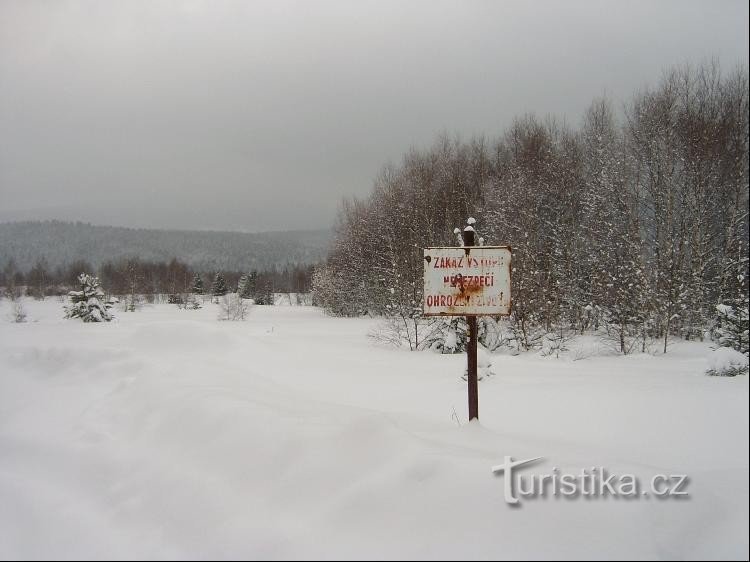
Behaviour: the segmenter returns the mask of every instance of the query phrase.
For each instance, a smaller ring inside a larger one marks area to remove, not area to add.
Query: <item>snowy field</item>
[[[166,305],[151,306],[134,313],[117,312],[117,321],[104,325],[62,319],[62,303],[25,301],[30,320],[23,324],[8,323],[9,302],[0,302],[0,558],[460,558],[748,559],[748,378],[705,377],[707,344],[675,343],[667,355],[618,357],[572,353],[564,358],[492,355],[495,376],[480,382],[480,425],[466,423],[465,357],[383,348],[367,337],[373,320],[330,318],[309,307],[254,307],[245,322],[219,322],[214,304],[193,312]],[[544,457],[530,472],[569,471],[595,466],[648,479],[656,473],[689,475],[688,498],[527,498],[517,508],[504,503],[503,478],[490,472],[507,454],[517,459]]]

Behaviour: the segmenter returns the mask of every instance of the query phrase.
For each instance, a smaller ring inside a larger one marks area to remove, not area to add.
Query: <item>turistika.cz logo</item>
[[[643,485],[637,476],[630,474],[619,474],[611,473],[603,467],[593,467],[585,468],[576,473],[564,473],[554,466],[551,473],[522,475],[520,470],[542,461],[543,457],[515,461],[511,456],[505,456],[503,464],[491,467],[493,473],[504,478],[504,497],[507,504],[518,505],[521,498],[529,499],[561,496],[570,499],[579,497],[596,498],[616,497],[633,498],[646,498],[653,496],[661,499],[668,498],[686,498],[690,496],[686,490],[690,478],[683,474],[657,474],[652,477],[648,486]]]

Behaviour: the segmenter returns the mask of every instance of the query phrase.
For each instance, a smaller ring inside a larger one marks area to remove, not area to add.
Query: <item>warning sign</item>
[[[511,299],[510,274],[511,270],[511,249],[506,246],[468,246],[466,247],[450,247],[428,248],[424,249],[424,303],[423,312],[425,316],[459,316],[510,315]]]

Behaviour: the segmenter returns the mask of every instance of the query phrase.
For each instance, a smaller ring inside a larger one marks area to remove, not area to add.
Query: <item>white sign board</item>
[[[424,299],[423,312],[425,316],[459,316],[504,315],[510,314],[511,300],[510,274],[511,270],[511,251],[510,247],[488,246],[473,246],[471,247],[445,247],[424,249]]]

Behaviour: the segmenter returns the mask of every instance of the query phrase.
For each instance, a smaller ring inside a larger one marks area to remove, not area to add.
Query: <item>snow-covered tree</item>
[[[16,323],[22,323],[26,322],[27,314],[24,307],[22,302],[20,299],[16,299],[16,300],[12,302],[11,320]]]
[[[218,272],[216,275],[212,284],[211,291],[212,296],[216,298],[226,295],[228,291],[227,284],[225,279],[221,272]]]
[[[19,291],[15,290],[6,290],[5,294],[9,299],[11,303],[11,311],[9,315],[9,319],[11,322],[20,323],[26,322],[27,314],[24,306],[23,305],[22,298]]]
[[[717,321],[714,331],[714,339],[721,347],[729,347],[738,351],[748,356],[750,347],[749,340],[749,325],[748,302],[746,298],[744,302],[734,303],[734,306],[727,304],[717,305]]]
[[[248,304],[236,293],[231,293],[223,296],[220,303],[221,307],[219,318],[220,320],[231,321],[240,321],[245,320],[248,310]]]
[[[335,286],[331,269],[324,265],[320,265],[314,269],[312,277],[312,292],[314,305],[322,307],[326,311],[332,314],[340,314],[336,307]]]
[[[268,279],[264,279],[257,284],[253,293],[253,299],[256,305],[274,305],[274,295],[273,288],[270,281]]]
[[[255,298],[255,294],[257,290],[258,284],[258,272],[254,270],[248,274],[248,280],[246,288],[246,292],[248,296],[242,298]]]
[[[139,290],[142,285],[144,277],[138,260],[129,258],[125,264],[124,271],[125,277],[127,281],[127,295],[125,299],[124,308],[125,312],[135,312],[141,305],[142,296]]]
[[[86,322],[98,322],[111,321],[113,317],[110,311],[112,304],[110,301],[105,299],[105,295],[97,277],[82,272],[77,279],[81,290],[75,291],[70,291],[69,296],[71,304],[65,307],[65,314],[66,318],[79,318]]]
[[[442,136],[428,151],[409,150],[400,164],[383,167],[368,198],[343,202],[327,261],[313,275],[315,298],[329,313],[348,316],[370,314],[396,318],[399,332],[410,335],[412,348],[422,348],[422,247],[457,244],[451,230],[470,215],[477,217],[488,240],[513,247],[513,303],[509,337],[496,338],[525,350],[545,347],[545,342],[563,342],[568,334],[589,331],[604,335],[621,353],[646,350],[658,341],[665,352],[672,337],[701,338],[715,321],[715,303],[727,305],[740,317],[747,298],[748,210],[748,81],[746,68],[723,76],[714,64],[692,69],[685,67],[666,72],[658,86],[638,92],[620,116],[605,99],[594,101],[577,132],[550,118],[542,120],[531,115],[517,119],[505,134],[490,142],[480,138],[465,143]],[[718,321],[723,327],[732,321],[725,315]]]
[[[192,287],[192,293],[198,295],[204,295],[204,286],[202,277],[199,273],[195,273],[193,280]]]
[[[36,262],[36,263],[26,276],[27,294],[33,294],[34,298],[38,300],[44,300],[50,275],[49,274],[49,268],[46,259],[42,258]]]
[[[238,283],[237,292],[240,297],[244,299],[249,299],[253,298],[255,286],[254,282],[254,278],[251,278],[251,274],[243,274],[240,278]]]

